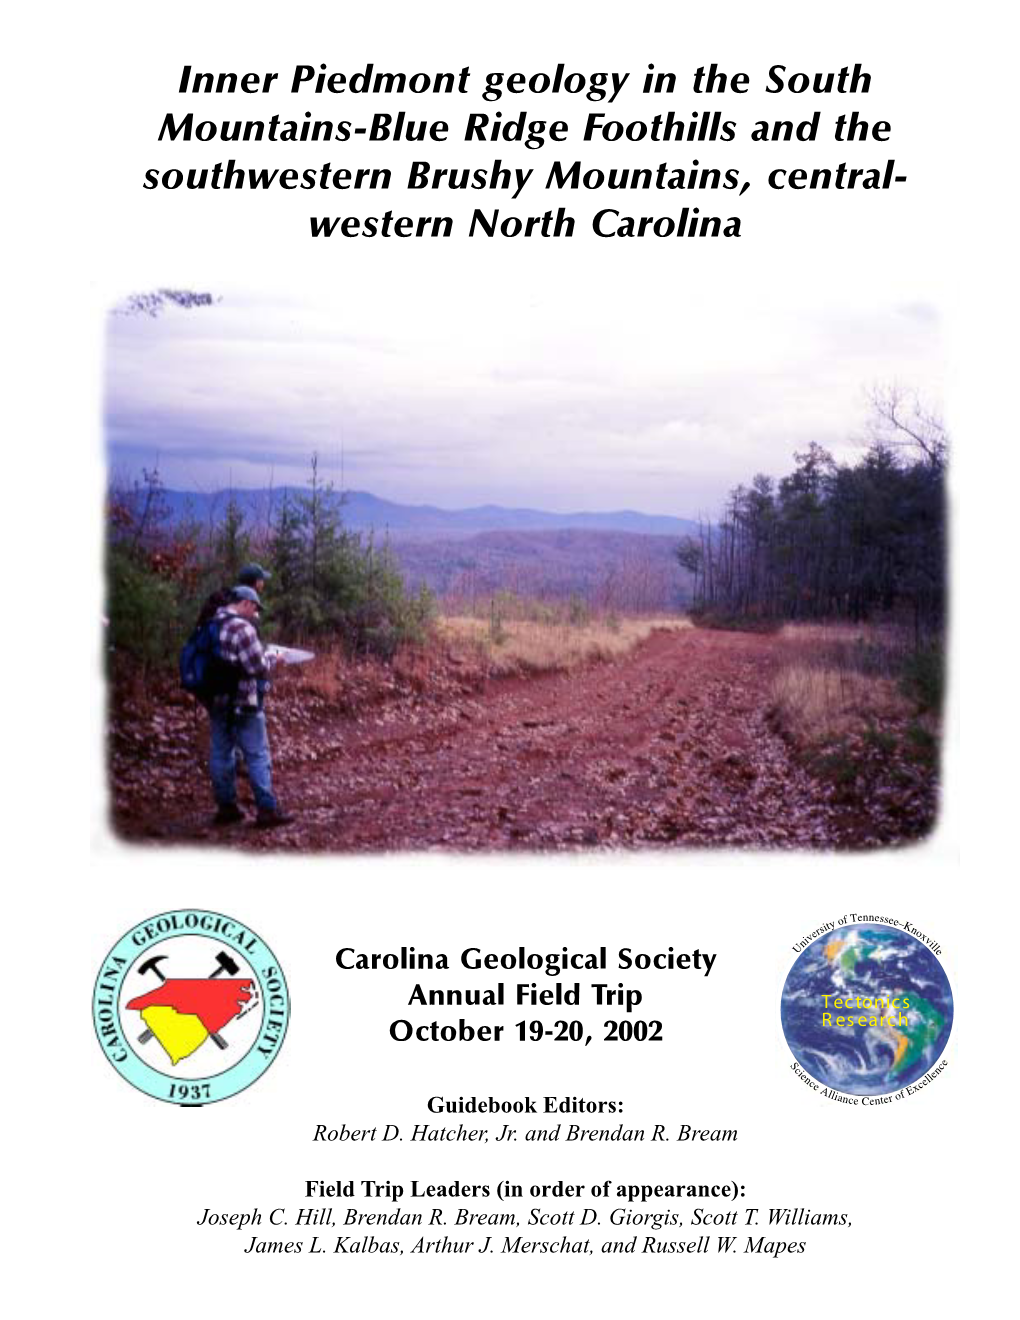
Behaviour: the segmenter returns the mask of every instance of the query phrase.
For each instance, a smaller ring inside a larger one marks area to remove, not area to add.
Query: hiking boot
[[[263,828],[272,828],[286,825],[292,823],[295,819],[294,815],[286,812],[277,807],[272,809],[259,808],[256,817],[256,826]]]
[[[245,816],[236,803],[220,804],[213,820],[213,824],[218,827],[227,826],[238,823],[244,820]]]

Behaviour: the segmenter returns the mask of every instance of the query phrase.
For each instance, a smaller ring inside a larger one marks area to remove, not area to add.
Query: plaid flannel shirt
[[[270,668],[256,629],[250,621],[226,608],[220,608],[215,617],[220,621],[219,636],[222,659],[238,666],[244,673],[238,684],[235,705],[242,708],[258,708],[261,703],[260,698],[268,687]]]

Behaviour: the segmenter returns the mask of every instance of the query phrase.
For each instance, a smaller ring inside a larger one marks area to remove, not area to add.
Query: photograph
[[[491,331],[448,310],[392,322],[340,294],[160,288],[126,295],[107,316],[104,396],[106,611],[100,632],[107,687],[109,810],[113,833],[128,842],[307,852],[530,852],[696,848],[870,850],[920,842],[937,827],[947,618],[947,475],[950,441],[940,410],[943,361],[938,311],[930,304],[722,309],[707,302],[639,324],[545,317],[539,293],[525,316]]]

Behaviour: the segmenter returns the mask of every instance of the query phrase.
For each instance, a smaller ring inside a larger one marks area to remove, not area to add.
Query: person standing
[[[219,610],[233,601],[233,587],[225,587],[212,592],[203,603],[196,621],[196,627],[200,627],[213,618]],[[237,584],[251,587],[260,598],[266,582],[272,574],[258,563],[249,563],[242,568],[237,577]]]
[[[238,584],[250,586],[260,597],[266,582],[272,574],[258,563],[250,563],[241,568],[237,578]]]
[[[246,818],[237,803],[235,751],[242,753],[256,803],[256,824],[261,827],[275,827],[290,823],[295,817],[281,810],[273,791],[270,753],[264,706],[272,666],[264,651],[255,625],[262,602],[253,587],[241,583],[230,590],[230,601],[215,612],[214,619],[218,624],[218,658],[235,679],[229,690],[218,694],[210,701],[210,772],[217,809],[214,824],[230,825]]]

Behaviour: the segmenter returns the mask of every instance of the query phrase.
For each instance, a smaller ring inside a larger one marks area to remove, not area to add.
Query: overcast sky
[[[816,440],[846,457],[866,434],[866,388],[897,380],[939,403],[942,359],[937,314],[927,305],[731,308],[714,303],[678,305],[647,318],[589,301],[572,308],[547,306],[533,292],[514,318],[502,318],[483,302],[438,304],[401,319],[341,298],[221,294],[214,307],[164,310],[158,317],[111,314],[108,327],[106,430],[112,474],[128,479],[157,464],[168,487],[195,490],[305,482],[312,452],[339,486],[342,449],[345,485],[397,501],[459,507],[487,502],[571,511],[629,508],[685,516],[714,511],[730,487],[762,471],[780,475],[791,467],[793,452]]]

